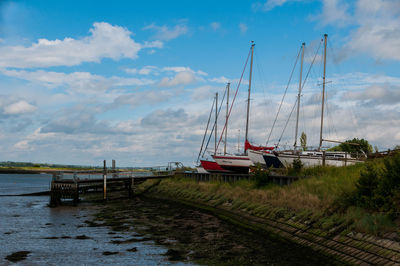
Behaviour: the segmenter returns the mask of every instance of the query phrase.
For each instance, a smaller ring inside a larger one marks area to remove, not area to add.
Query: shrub
[[[255,186],[256,188],[260,188],[266,186],[269,182],[270,181],[269,178],[270,174],[268,170],[262,168],[260,164],[258,164],[252,168],[252,174],[255,182]]]
[[[297,159],[294,159],[293,164],[293,170],[295,174],[300,174],[301,171],[304,165],[303,164],[299,158],[295,158]]]
[[[365,169],[361,174],[359,179],[356,184],[356,191],[355,202],[357,206],[363,207],[371,210],[387,212],[392,218],[400,216],[400,154],[393,157],[385,159],[383,167],[378,166],[380,165],[370,163],[366,165]]]

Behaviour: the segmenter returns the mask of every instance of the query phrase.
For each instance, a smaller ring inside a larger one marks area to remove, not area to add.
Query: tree
[[[363,139],[354,138],[351,140],[347,140],[339,145],[331,148],[330,147],[329,151],[342,151],[351,153],[353,156],[355,155],[372,153],[373,150],[372,145],[369,144],[367,140]]]
[[[300,140],[301,146],[305,152],[307,149],[307,136],[303,131],[300,137]]]

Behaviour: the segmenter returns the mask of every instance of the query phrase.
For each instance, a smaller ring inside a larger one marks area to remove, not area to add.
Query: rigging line
[[[355,110],[353,105],[349,104],[347,104],[346,108],[350,109],[351,117],[352,121],[355,126],[354,125],[356,135],[360,135],[360,127],[357,119]],[[333,48],[331,42],[328,42],[328,48],[330,52],[330,54],[332,54],[333,59],[336,63],[335,66],[338,70],[339,73],[341,73],[340,64],[337,63],[340,61],[340,55],[339,57]],[[343,86],[348,84],[342,84],[341,87],[345,87]],[[344,96],[346,95],[345,93]],[[345,102],[347,101],[342,101]]]
[[[267,105],[267,99],[265,92],[266,87],[267,89],[266,83],[264,79],[264,72],[262,66],[260,62],[262,60],[257,60],[259,59],[257,50],[254,51],[255,57],[255,61],[257,65],[257,69],[259,74],[259,77],[263,94],[264,99],[264,103]],[[254,80],[255,82],[255,79]]]
[[[222,139],[224,133],[226,129],[227,125],[232,109],[233,106],[236,99],[237,94],[243,77],[245,70],[247,66],[248,60],[250,56],[251,52],[251,48],[250,48],[248,56],[245,63],[244,68],[241,75],[236,91],[234,97],[230,106],[230,107],[227,118],[225,122],[225,124],[223,130],[222,130],[220,138],[217,145],[217,150]]]
[[[259,75],[260,82],[262,90],[263,96],[264,104],[267,108],[268,104],[268,103],[265,91],[266,90],[266,86],[265,83],[263,70],[261,67],[260,60],[258,60],[258,54],[256,49],[255,51],[255,61],[257,65],[257,68]],[[263,112],[263,119],[267,120],[266,119],[266,113],[268,112]]]
[[[318,48],[311,63],[305,78],[303,83],[301,87],[301,91],[302,91],[305,85],[311,70],[314,63],[317,55],[321,46],[321,45],[323,41],[323,39],[322,39]]]
[[[295,102],[295,103],[292,109],[286,122],[285,126],[279,139],[277,144],[276,145],[277,148],[279,144],[285,131],[290,119],[292,114],[293,114],[293,112],[295,109],[297,102],[297,98]]]
[[[288,89],[296,66],[301,52],[301,48],[300,48],[294,65],[291,72],[289,80],[286,87],[285,91],[278,109],[278,111],[275,118],[269,134],[267,140],[266,145],[268,145],[272,132],[274,128],[279,114],[284,100]]]
[[[196,163],[197,164],[198,164],[201,154],[201,153],[203,149],[204,143],[207,133],[209,125],[213,111],[214,107],[214,103],[216,102],[213,101],[212,107],[209,115],[207,124],[205,132],[202,140],[201,149],[200,149]]]
[[[227,90],[226,88],[223,96],[223,97],[221,101],[221,106],[220,104],[219,109],[217,113],[217,118],[216,118],[214,123],[213,126],[212,131],[211,129],[210,135],[207,142],[206,146],[203,152],[202,157],[203,157],[207,149],[211,139],[213,133],[215,129],[216,123],[217,125],[217,120],[219,116],[222,106],[224,102],[225,97],[227,92]],[[218,103],[216,104],[217,108]]]

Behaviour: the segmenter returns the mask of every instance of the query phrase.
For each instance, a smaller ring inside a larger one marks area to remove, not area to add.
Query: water
[[[54,208],[47,207],[49,196],[9,196],[12,195],[39,192],[48,190],[52,175],[14,175],[0,174],[0,195],[10,195],[0,197],[0,265],[12,265],[5,257],[22,250],[30,252],[25,260],[18,261],[19,265],[100,265],[183,265],[194,264],[193,260],[201,264],[250,265],[325,265],[336,264],[332,260],[307,248],[264,235],[252,233],[220,220],[212,215],[174,203],[160,200],[143,198],[112,200],[105,204],[93,204],[82,202],[77,207],[65,205]]]
[[[25,260],[20,261],[19,265],[91,265],[95,264],[148,265],[185,264],[180,262],[175,263],[168,261],[165,255],[167,249],[156,244],[151,240],[118,246],[110,242],[115,239],[122,240],[132,238],[133,232],[118,232],[114,234],[109,234],[110,230],[106,227],[89,227],[85,221],[91,219],[91,215],[98,211],[98,207],[83,203],[77,207],[67,206],[52,208],[47,207],[49,196],[20,197],[8,196],[0,196],[0,265],[9,265],[13,264],[4,258],[17,251],[29,251],[30,253]],[[44,191],[48,190],[52,175],[18,175],[0,174],[0,195],[9,195]],[[102,252],[118,252],[118,254],[106,256]],[[138,252],[130,252],[126,250],[136,247]]]

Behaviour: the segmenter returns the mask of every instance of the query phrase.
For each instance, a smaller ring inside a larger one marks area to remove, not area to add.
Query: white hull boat
[[[216,155],[212,156],[217,163],[219,165],[224,169],[238,173],[248,173],[249,171],[249,167],[253,165],[253,163],[249,158],[247,155],[226,155],[222,156]]]

